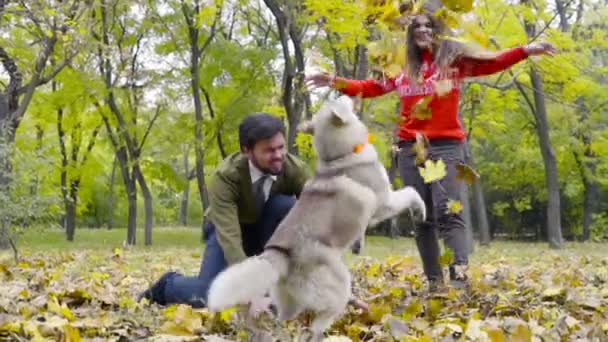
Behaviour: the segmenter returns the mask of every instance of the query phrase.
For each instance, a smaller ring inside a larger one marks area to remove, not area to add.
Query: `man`
[[[162,275],[158,281],[139,296],[162,305],[177,303],[189,304],[194,307],[205,307],[209,286],[216,276],[229,265],[240,262],[246,258],[263,252],[264,246],[279,224],[294,204],[310,174],[306,164],[291,154],[286,153],[285,138],[285,128],[281,120],[268,114],[258,113],[246,117],[239,126],[240,151],[230,155],[217,167],[208,184],[209,203],[208,214],[209,223],[205,225],[206,246],[198,277],[188,277],[175,272],[168,272]]]

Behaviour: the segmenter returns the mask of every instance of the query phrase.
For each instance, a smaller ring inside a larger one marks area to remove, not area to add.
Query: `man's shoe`
[[[446,286],[445,286],[443,278],[439,279],[429,279],[428,283],[429,285],[429,294],[439,294],[446,291]]]
[[[167,280],[178,272],[166,272],[150,287],[144,291],[138,296],[137,300],[138,302],[145,298],[151,303],[157,303],[161,305],[166,305],[164,293],[165,288]]]
[[[462,289],[468,287],[468,265],[460,264],[454,264],[449,266],[449,270],[450,282],[451,286]]]

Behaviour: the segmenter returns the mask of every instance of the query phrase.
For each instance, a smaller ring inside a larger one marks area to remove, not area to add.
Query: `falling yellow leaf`
[[[435,12],[435,16],[443,21],[448,27],[452,28],[456,28],[460,26],[460,19],[457,14],[450,10],[446,8],[441,8]]]
[[[341,79],[336,79],[334,83],[334,88],[337,90],[341,90],[346,88],[348,84],[347,82]]]
[[[459,201],[449,199],[447,205],[448,209],[448,213],[457,214],[461,212],[463,208],[462,207],[462,203]]]
[[[481,47],[486,48],[489,46],[490,40],[489,36],[477,23],[473,22],[468,22],[462,25],[461,26],[466,36],[470,37],[470,39],[480,45]]]
[[[457,172],[456,177],[457,180],[460,180],[465,182],[469,184],[473,184],[479,177],[479,174],[472,168],[466,164],[462,163],[460,163],[455,166]]]
[[[449,248],[445,248],[444,252],[439,258],[439,262],[442,267],[445,267],[453,263],[453,255],[454,257],[452,250]]]
[[[441,0],[444,6],[451,10],[455,12],[468,12],[472,10],[473,6],[473,0]]]
[[[447,173],[446,168],[446,164],[440,159],[436,161],[429,160],[425,160],[424,167],[418,167],[420,175],[423,177],[425,183],[430,183],[442,179],[446,176]]]
[[[429,140],[421,133],[417,131],[416,134],[416,141],[412,148],[415,153],[416,157],[415,161],[417,166],[423,164],[426,160],[428,152],[428,148],[430,144]]]
[[[419,120],[427,120],[431,118],[432,116],[431,109],[430,111],[429,105],[434,96],[430,95],[427,95],[415,103],[412,109],[412,116]]]
[[[119,258],[122,257],[123,251],[121,248],[115,248],[111,251],[113,251],[113,255],[115,258]]]

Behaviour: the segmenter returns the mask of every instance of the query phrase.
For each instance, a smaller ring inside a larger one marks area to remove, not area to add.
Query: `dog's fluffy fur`
[[[208,308],[212,311],[218,311],[237,304],[245,304],[270,292],[272,300],[276,306],[281,320],[293,319],[304,310],[313,310],[316,316],[310,328],[313,341],[321,340],[324,332],[344,310],[351,295],[351,280],[350,273],[341,258],[344,251],[356,241],[361,240],[367,227],[392,217],[409,208],[423,221],[426,210],[423,200],[413,188],[407,187],[398,191],[392,191],[386,171],[379,161],[376,150],[368,141],[368,130],[354,113],[352,100],[345,95],[324,104],[312,121],[303,124],[300,129],[313,134],[314,148],[318,158],[315,176],[306,183],[299,199],[268,242],[263,253],[232,266],[218,275],[211,285],[208,297]]]

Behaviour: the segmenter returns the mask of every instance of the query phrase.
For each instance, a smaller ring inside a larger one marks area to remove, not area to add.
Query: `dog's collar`
[[[371,133],[368,133],[367,140],[367,142],[360,144],[356,144],[353,148],[353,153],[360,153],[364,148],[367,144],[372,143],[373,139],[373,137]]]
[[[329,163],[331,163],[344,158],[354,153],[356,154],[361,153],[368,144],[372,143],[373,139],[373,135],[369,133],[368,132],[368,137],[367,142],[354,145],[351,152],[341,155],[335,158],[329,160],[325,160],[324,162]]]

